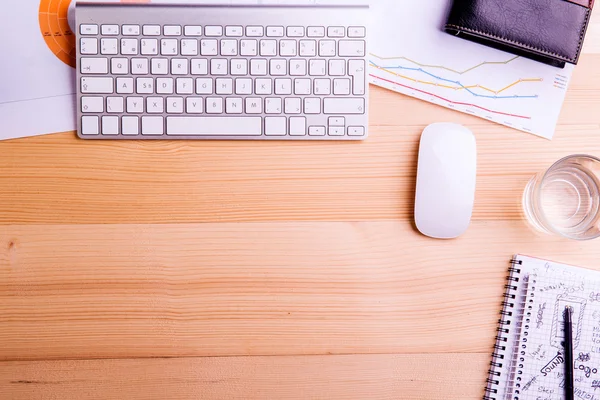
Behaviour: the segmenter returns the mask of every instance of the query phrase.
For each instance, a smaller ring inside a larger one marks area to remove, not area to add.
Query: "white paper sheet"
[[[76,126],[75,115],[75,69],[66,63],[75,60],[60,51],[69,50],[75,44],[67,25],[57,13],[45,11],[66,9],[70,0],[18,0],[6,9],[7,16],[0,25],[0,52],[3,56],[0,65],[0,140],[73,130]],[[44,38],[43,32],[47,33],[48,40],[52,41],[50,47]]]
[[[486,119],[550,139],[553,135],[573,69],[572,65],[560,69],[464,40],[447,34],[443,29],[452,0],[376,0],[371,3],[371,11],[373,20],[370,39],[371,83],[439,105]]]

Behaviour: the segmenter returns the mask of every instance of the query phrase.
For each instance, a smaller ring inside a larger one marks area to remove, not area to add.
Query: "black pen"
[[[564,334],[565,340],[564,344],[565,354],[565,395],[566,400],[574,400],[574,376],[573,345],[573,340],[571,307],[567,306],[565,310],[564,319]]]

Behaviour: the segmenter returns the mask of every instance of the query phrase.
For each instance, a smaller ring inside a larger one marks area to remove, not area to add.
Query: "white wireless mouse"
[[[438,123],[428,126],[421,136],[416,192],[415,215],[416,226],[420,232],[427,236],[440,239],[451,239],[462,235],[470,225],[475,197],[477,161],[476,141],[472,132],[464,126],[451,123]]]

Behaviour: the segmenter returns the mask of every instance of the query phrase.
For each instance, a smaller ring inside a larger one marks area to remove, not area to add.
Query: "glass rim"
[[[589,159],[596,162],[600,165],[600,158],[598,157],[587,154],[575,154],[567,156],[560,159],[551,165],[543,174],[540,180],[539,185],[534,191],[541,190],[541,188],[543,183],[551,172],[555,170],[559,165],[563,163],[567,160],[577,158],[584,158]],[[593,236],[589,238],[577,239],[570,236],[566,235],[558,230],[551,224],[547,224],[546,229],[550,229],[552,233],[553,233],[561,237],[567,238],[572,240],[585,241],[600,238],[600,234]],[[538,205],[540,211],[545,219],[547,220],[547,217],[544,212],[543,207],[541,207],[541,196],[534,196],[534,200]]]

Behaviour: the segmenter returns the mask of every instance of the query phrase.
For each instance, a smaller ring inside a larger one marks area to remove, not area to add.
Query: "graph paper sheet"
[[[565,307],[572,307],[575,384],[575,397],[584,400],[600,400],[600,273],[583,269],[525,257],[518,257],[522,264],[516,266],[520,271],[520,284],[525,281],[527,287],[523,314],[506,328],[511,331],[510,335],[518,334],[519,340],[509,349],[496,355],[494,362],[511,367],[502,369],[502,376],[489,378],[500,382],[497,393],[491,393],[488,398],[500,400],[516,399],[523,400],[563,400],[565,395],[564,318]],[[517,325],[519,332],[512,332]]]
[[[572,65],[559,69],[452,36],[442,31],[452,0],[379,0],[371,2],[372,20],[371,26],[370,61],[371,83],[401,93],[550,139],[553,135],[573,69]]]

